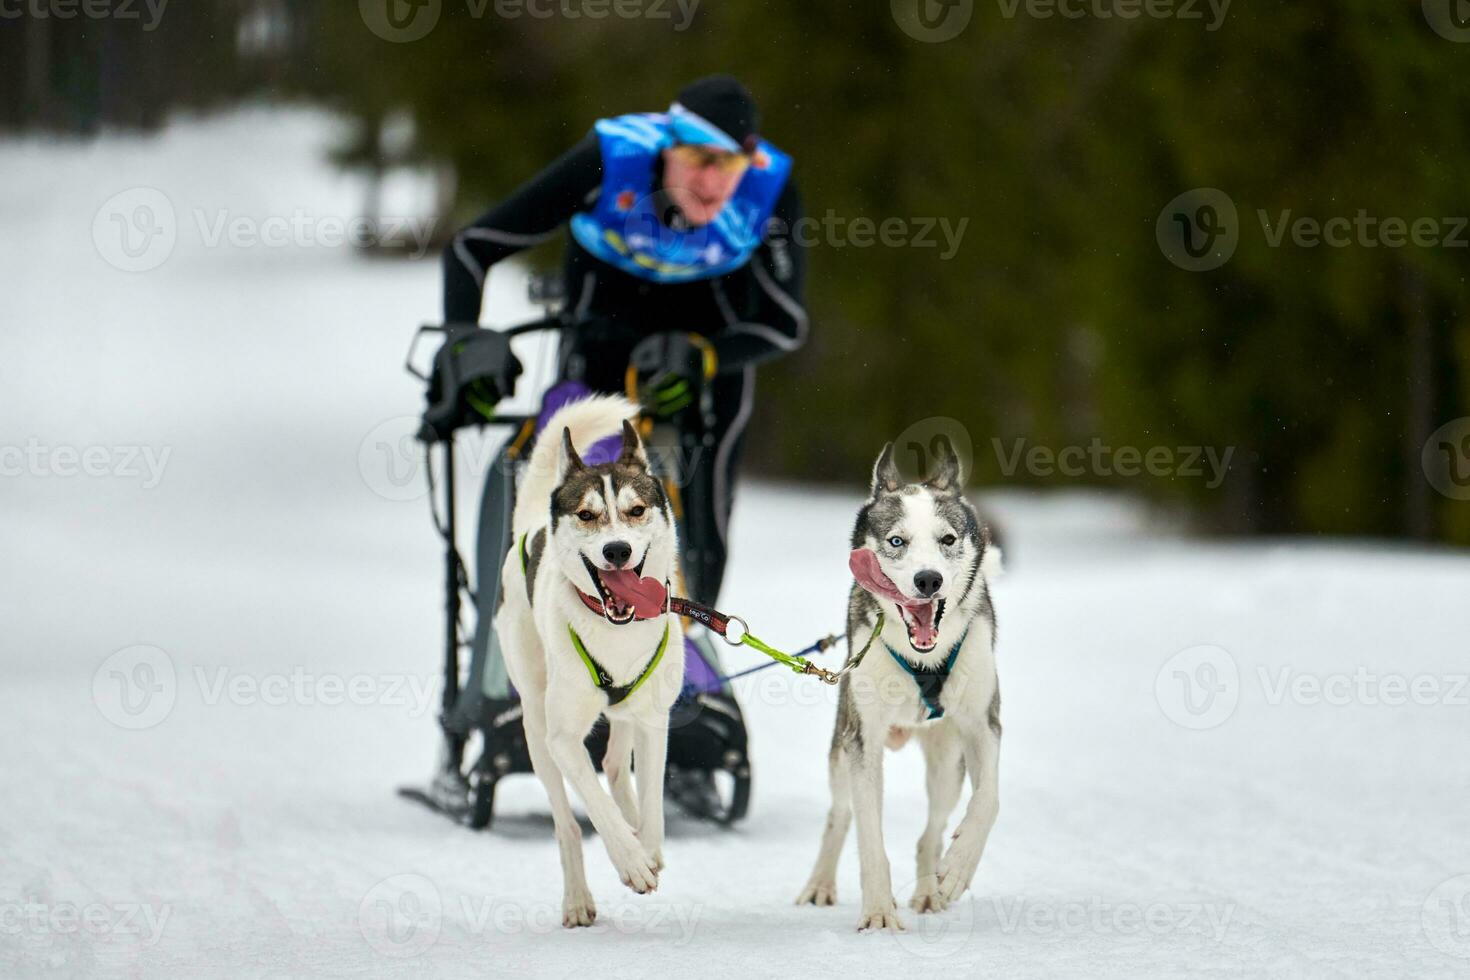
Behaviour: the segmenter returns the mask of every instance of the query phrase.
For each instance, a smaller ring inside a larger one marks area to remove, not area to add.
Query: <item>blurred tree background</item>
[[[1231,470],[1219,488],[1196,476],[1084,477],[1185,507],[1202,525],[1226,531],[1378,534],[1470,542],[1470,505],[1436,493],[1421,470],[1420,451],[1440,424],[1470,414],[1470,340],[1466,304],[1470,230],[1439,246],[1272,243],[1282,218],[1434,218],[1445,235],[1470,211],[1462,170],[1470,154],[1470,49],[1433,31],[1418,0],[1307,0],[1289,5],[1232,4],[1220,23],[1207,4],[1190,5],[1199,18],[1035,17],[1007,2],[975,4],[968,28],[945,43],[921,43],[900,28],[900,7],[950,10],[935,0],[697,2],[684,30],[690,0],[642,0],[665,17],[533,17],[525,7],[467,0],[197,0],[169,8],[156,30],[31,19],[0,25],[0,78],[5,128],[91,133],[103,126],[157,127],[171,110],[263,97],[324,103],[354,123],[336,162],[375,175],[402,163],[433,167],[441,174],[444,231],[473,217],[582,136],[598,116],[664,108],[684,81],[718,70],[739,74],[763,102],[766,136],[793,154],[810,216],[967,222],[958,251],[825,240],[810,255],[811,342],[798,354],[763,369],[748,458],[757,471],[806,480],[865,473],[879,445],[922,417],[952,416],[975,436],[976,482],[1009,486],[1082,482],[1002,466],[1019,438],[1029,446],[1235,447]],[[1170,261],[1154,232],[1162,209],[1181,192],[1220,188],[1238,209],[1238,249],[1212,271],[1187,271]],[[383,3],[440,6],[436,25],[421,40],[394,44],[365,27],[365,9]],[[537,10],[588,9],[580,0],[539,0]],[[547,246],[529,257],[549,268],[559,247]]]

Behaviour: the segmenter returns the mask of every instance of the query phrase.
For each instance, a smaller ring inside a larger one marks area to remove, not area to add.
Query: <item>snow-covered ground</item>
[[[0,976],[890,976],[932,971],[961,976],[1463,976],[1470,972],[1470,700],[1465,616],[1470,564],[1462,554],[1327,543],[1200,543],[1158,531],[1135,507],[1095,495],[987,496],[1007,531],[1014,571],[996,588],[1005,722],[1001,816],[970,896],[900,935],[856,935],[857,861],[849,839],[835,909],[794,908],[825,818],[825,750],[835,707],[832,690],[771,670],[740,683],[755,755],[751,816],[730,832],[675,819],[659,892],[638,898],[620,887],[595,838],[585,845],[601,918],[595,931],[558,928],[559,869],[542,791],[529,776],[503,787],[497,830],[476,836],[393,797],[394,786],[426,777],[434,754],[441,569],[412,455],[399,452],[420,393],[400,368],[411,327],[436,315],[436,264],[369,261],[317,240],[334,218],[352,218],[362,193],[319,163],[329,121],[312,113],[260,110],[178,124],[154,141],[109,138],[87,145],[1,144],[0,456]],[[841,624],[847,535],[863,477],[846,492],[751,484],[740,496],[725,607],[745,613],[765,638],[797,646]],[[901,904],[907,899],[923,806],[921,767],[914,751],[890,757],[885,827]],[[496,276],[493,307],[507,320],[522,312],[511,275]],[[249,242],[272,215],[297,224],[281,246]],[[389,197],[411,215],[419,192],[410,181]],[[222,214],[245,231],[210,244]],[[115,213],[136,236],[125,251]]]

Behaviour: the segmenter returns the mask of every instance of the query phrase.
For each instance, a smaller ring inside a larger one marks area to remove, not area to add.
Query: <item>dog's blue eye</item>
[[[888,542],[893,548],[901,548],[905,543],[903,538],[895,535],[889,538]]]

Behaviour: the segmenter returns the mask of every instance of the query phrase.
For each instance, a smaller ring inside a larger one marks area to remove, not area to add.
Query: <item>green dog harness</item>
[[[630,696],[649,679],[661,660],[666,648],[670,628],[666,622],[663,635],[657,648],[649,662],[635,680],[626,685],[616,685],[607,670],[591,656],[582,640],[569,622],[568,629],[573,645],[588,670],[594,684],[608,696],[610,707],[620,703]]]
[[[609,707],[619,704],[631,695],[648,680],[661,660],[665,652],[669,635],[669,627],[667,622],[659,644],[651,659],[637,678],[628,685],[616,685],[607,670],[590,654],[581,638],[569,622],[568,629],[574,648],[588,670],[594,684],[609,697]],[[527,539],[529,534],[523,534],[520,540],[519,549],[523,573],[528,569]]]

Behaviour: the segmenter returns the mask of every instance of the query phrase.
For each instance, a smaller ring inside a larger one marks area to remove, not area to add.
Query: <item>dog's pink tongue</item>
[[[904,595],[882,571],[877,556],[871,549],[861,548],[852,550],[849,559],[850,570],[858,583],[872,594],[886,598],[904,607],[912,619],[912,632],[914,640],[923,646],[935,643],[936,633],[933,622],[935,605],[932,601],[916,601]]]
[[[641,577],[633,570],[599,571],[604,586],[618,599],[633,607],[636,615],[643,618],[652,618],[660,615],[665,605],[667,594],[664,584],[650,577]]]
[[[926,602],[921,605],[906,605],[907,610],[912,619],[912,632],[914,640],[922,646],[932,645],[936,640],[936,631],[934,627],[934,618],[935,606],[933,602]]]
[[[901,604],[907,600],[894,584],[882,571],[876,554],[871,549],[861,548],[852,550],[849,559],[849,569],[860,586],[875,595],[880,596]]]

